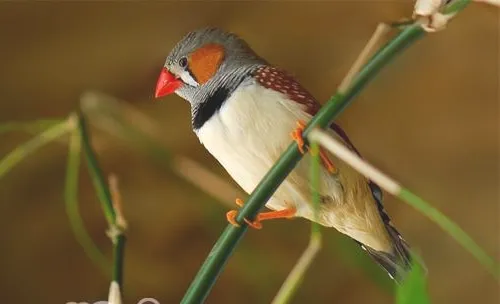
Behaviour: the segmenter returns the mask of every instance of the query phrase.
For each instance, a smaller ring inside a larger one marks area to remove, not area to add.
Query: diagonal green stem
[[[500,278],[500,265],[483,250],[463,229],[433,206],[406,188],[402,188],[397,196],[401,199],[409,204],[433,221],[465,248],[489,271],[498,279]]]
[[[98,197],[102,207],[109,226],[113,226],[115,223],[115,219],[116,215],[114,210],[110,191],[107,185],[106,179],[101,169],[94,151],[91,145],[91,141],[84,115],[79,112],[78,121],[78,128],[82,141],[82,145],[91,178]]]
[[[110,269],[108,261],[104,255],[99,249],[90,236],[86,231],[85,226],[78,210],[78,181],[80,161],[81,143],[81,138],[80,133],[75,129],[71,134],[69,144],[65,189],[65,198],[66,210],[72,230],[77,240],[83,248],[88,257],[95,263],[107,274]]]
[[[16,148],[0,161],[0,178],[4,176],[9,171],[26,157],[40,148],[46,144],[58,138],[71,130],[74,126],[72,120],[65,120],[51,127],[45,131],[39,134],[33,138],[22,144]]]

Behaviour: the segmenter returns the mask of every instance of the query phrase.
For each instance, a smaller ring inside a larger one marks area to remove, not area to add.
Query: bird
[[[286,178],[265,205],[270,211],[259,213],[252,221],[245,219],[249,226],[260,229],[264,220],[284,218],[304,218],[335,229],[351,238],[398,283],[402,282],[412,268],[412,257],[410,247],[392,223],[382,204],[383,196],[381,188],[327,151],[321,149],[320,190],[320,202],[316,213],[313,205],[309,180],[310,157],[302,133],[306,124],[319,110],[321,105],[296,79],[293,75],[267,61],[253,50],[248,43],[237,34],[215,27],[205,27],[188,32],[172,49],[166,58],[156,85],[155,95],[156,99],[175,93],[190,104],[192,129],[201,143],[245,192],[250,194],[292,141],[296,141],[303,158]],[[333,122],[326,131],[355,153],[360,154],[341,127]],[[235,220],[238,210],[231,210],[226,215],[228,221],[235,226],[239,225]],[[237,198],[235,203],[241,207],[244,201]]]

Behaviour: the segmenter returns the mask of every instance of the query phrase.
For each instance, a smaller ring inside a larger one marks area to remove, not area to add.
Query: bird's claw
[[[237,223],[236,218],[238,211],[236,210],[231,210],[226,213],[226,215],[227,221],[232,225],[236,227],[240,227],[241,226]]]
[[[231,210],[226,213],[226,215],[227,221],[232,225],[236,227],[240,227],[240,224],[237,223],[236,218],[238,211],[236,210]],[[259,220],[253,221],[254,222],[247,220],[245,217],[244,221],[251,227],[258,230],[262,228],[262,225]]]
[[[337,170],[333,163],[328,157],[326,153],[323,148],[320,148],[320,157],[324,167],[325,167],[330,174],[334,174]]]
[[[261,221],[266,220],[282,218],[293,218],[296,214],[296,210],[293,206],[279,211],[262,212],[257,215],[254,221],[251,221],[245,218],[243,220],[251,227],[258,230],[262,229],[262,225]],[[231,224],[236,227],[240,227],[240,224],[236,221],[236,217],[239,211],[236,210],[229,210],[226,214],[227,221]],[[241,199],[237,198],[235,202],[238,206],[243,207],[244,203]]]
[[[306,125],[304,121],[300,120],[298,121],[297,122],[297,127],[291,134],[292,139],[297,143],[298,147],[299,150],[301,154],[305,154],[305,143],[302,135]]]
[[[235,201],[236,205],[240,206],[238,207],[243,207],[244,203],[244,201],[242,199],[238,198],[237,197]]]
[[[236,210],[231,210],[226,213],[226,217],[229,223],[236,227],[240,227],[240,224],[237,223],[236,218],[238,211]],[[262,228],[262,224],[258,220],[254,221],[250,221],[246,219],[243,220],[249,225],[247,226],[249,226],[255,229],[260,229]],[[237,198],[235,201],[236,205],[240,206],[238,207],[243,207],[244,203],[243,199]]]
[[[249,225],[247,226],[249,226],[257,230],[258,230],[262,229],[262,225],[260,221],[253,221],[253,222],[246,219],[243,220]]]
[[[297,127],[291,134],[292,139],[297,142],[298,148],[301,154],[305,154],[306,150],[305,147],[305,143],[302,135],[306,125],[304,121],[301,120],[297,121]],[[320,148],[320,155],[323,166],[325,167],[330,174],[336,173],[336,169],[333,163],[328,157],[326,153],[323,148]]]

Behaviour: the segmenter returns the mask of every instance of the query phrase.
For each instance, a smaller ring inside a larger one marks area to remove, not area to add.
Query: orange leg
[[[293,208],[288,208],[283,210],[266,212],[259,213],[254,221],[252,222],[246,219],[244,219],[247,224],[251,227],[255,229],[261,229],[262,227],[261,221],[266,220],[274,219],[287,218],[292,218],[296,213],[296,209],[292,207]]]
[[[288,208],[283,210],[277,211],[265,212],[259,213],[254,221],[252,222],[246,219],[243,220],[251,227],[255,229],[261,229],[262,227],[261,221],[266,220],[284,218],[290,218],[294,216],[296,212],[296,208]],[[226,213],[226,217],[229,223],[237,227],[241,226],[236,222],[236,217],[239,211],[235,210],[231,210]],[[236,204],[241,207],[243,206],[244,202],[240,198],[236,199]]]
[[[320,148],[320,157],[322,161],[323,166],[325,167],[330,174],[332,174],[336,172],[336,169],[333,163],[328,157],[326,153],[323,148]]]
[[[292,139],[296,141],[297,142],[299,151],[303,154],[305,153],[305,143],[303,139],[302,134],[304,130],[306,125],[304,121],[297,121],[297,129],[294,130],[291,134]],[[333,163],[328,157],[326,153],[323,148],[320,148],[320,155],[323,166],[326,168],[329,173],[335,173],[336,169]]]

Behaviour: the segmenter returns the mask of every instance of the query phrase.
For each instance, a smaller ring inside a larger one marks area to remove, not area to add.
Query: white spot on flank
[[[298,94],[297,97],[300,98],[305,98],[305,96],[304,95]]]
[[[271,82],[266,82],[267,85],[271,85]]]
[[[263,77],[266,77],[267,74],[263,72],[264,73],[261,73],[262,78]]]

